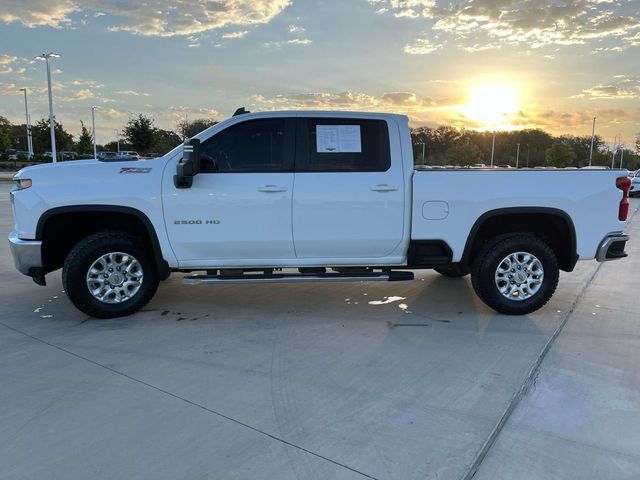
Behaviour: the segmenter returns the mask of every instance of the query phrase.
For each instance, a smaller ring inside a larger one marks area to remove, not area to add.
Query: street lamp
[[[595,133],[596,117],[593,118],[592,134],[590,148],[589,162],[589,166],[592,166],[592,162],[593,152]]]
[[[91,107],[92,119],[92,134],[94,158],[95,159],[97,158],[96,139],[95,117],[95,110],[100,107],[94,106]]]
[[[35,57],[35,59],[42,60],[46,61],[48,89],[49,111],[50,132],[51,138],[52,158],[53,162],[57,162],[57,156],[55,140],[55,127],[53,109],[51,75],[50,65],[49,58],[59,58],[61,55],[51,52],[49,53],[44,53],[40,55]]]
[[[519,162],[520,148],[520,143],[518,143],[517,146],[516,164],[516,170],[518,167]]]
[[[492,144],[491,155],[491,159],[490,164],[492,168],[494,164],[494,159],[495,145],[496,133],[494,129],[493,134]]]
[[[27,145],[28,149],[29,159],[33,159],[33,150],[32,137],[30,119],[28,109],[27,92],[27,88],[22,88],[19,90],[24,92],[25,112],[26,121],[27,139]]]
[[[119,130],[116,130],[116,134],[117,148],[117,153],[120,154],[120,141]]]

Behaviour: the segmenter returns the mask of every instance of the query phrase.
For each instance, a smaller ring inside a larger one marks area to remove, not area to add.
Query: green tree
[[[151,151],[154,143],[154,135],[156,128],[155,128],[153,119],[142,114],[137,115],[139,116],[130,119],[123,130],[123,136],[126,142],[132,145],[134,149],[140,153],[145,153]]]
[[[182,138],[190,138],[196,135],[206,129],[218,123],[218,122],[212,119],[200,118],[202,119],[196,119],[192,121],[182,121],[178,123],[177,132]]]
[[[118,152],[118,142],[114,140],[115,141],[108,142],[104,144],[103,149],[106,151]],[[120,149],[121,151],[132,150],[135,148],[132,145],[121,139],[119,143]]]
[[[482,153],[478,147],[473,144],[470,140],[466,139],[458,142],[448,148],[445,154],[445,158],[451,163],[455,165],[470,165],[478,163],[482,157]]]
[[[561,140],[556,140],[546,152],[546,158],[547,164],[561,168],[573,165],[576,160],[576,155],[571,147]]]
[[[181,143],[181,139],[179,135],[172,131],[160,129],[155,129],[153,137],[153,147],[151,151],[163,154],[169,151]]]
[[[575,166],[581,167],[589,164],[589,159],[591,152],[591,136],[580,136],[564,135],[559,138],[570,147],[574,151],[576,158]],[[606,147],[604,140],[599,136],[594,136],[592,165],[599,151],[600,151]]]
[[[51,146],[49,120],[47,119],[42,119],[32,126],[32,136],[35,153],[42,153],[46,151],[51,151]],[[54,120],[54,130],[56,142],[56,151],[69,150],[73,147],[73,138],[72,134],[68,133],[61,124]]]
[[[11,141],[8,135],[5,131],[0,130],[0,153],[4,153],[8,151],[11,147]]]
[[[79,154],[93,154],[93,141],[92,136],[87,129],[82,121],[80,121],[81,125],[81,133],[79,137],[78,141],[76,145],[76,149]]]

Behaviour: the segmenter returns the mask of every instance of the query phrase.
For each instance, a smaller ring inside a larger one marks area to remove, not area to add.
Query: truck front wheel
[[[552,296],[557,286],[559,277],[559,267],[556,255],[546,243],[533,235],[521,234],[488,242],[477,255],[474,261],[472,271],[472,284],[477,294],[488,306],[501,313],[511,315],[522,315],[532,313],[545,305]]]
[[[62,278],[65,291],[73,304],[80,310],[88,315],[98,318],[110,318],[129,315],[139,310],[149,302],[157,290],[159,281],[155,265],[151,256],[134,236],[123,232],[99,232],[82,240],[70,251],[63,265]]]

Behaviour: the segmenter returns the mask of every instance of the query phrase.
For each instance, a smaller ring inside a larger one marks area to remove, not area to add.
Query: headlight
[[[14,177],[14,190],[22,190],[28,188],[32,186],[32,180],[30,179],[15,179]]]

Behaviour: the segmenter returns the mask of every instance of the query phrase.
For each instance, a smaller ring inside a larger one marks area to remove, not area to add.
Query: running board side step
[[[219,275],[190,275],[183,278],[182,283],[186,285],[232,284],[253,283],[274,283],[317,282],[344,282],[367,281],[400,281],[413,280],[414,276],[413,272],[407,271],[390,271],[388,272],[373,272],[344,274],[336,273],[312,274],[274,274],[223,276]]]

